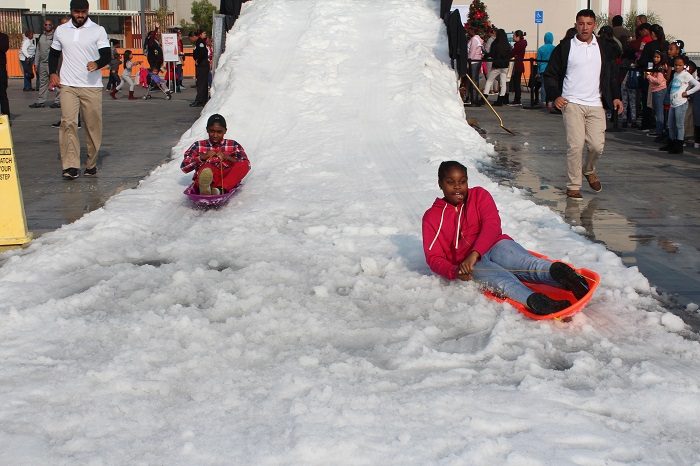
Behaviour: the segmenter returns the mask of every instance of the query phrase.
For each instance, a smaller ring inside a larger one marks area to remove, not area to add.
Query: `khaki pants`
[[[604,148],[606,124],[606,114],[604,108],[568,103],[562,111],[568,147],[567,152],[567,171],[568,179],[567,190],[581,190],[583,175],[595,173],[596,163],[602,154]],[[587,156],[584,164],[583,160],[583,152],[587,145]]]
[[[59,131],[59,144],[63,169],[72,168],[80,168],[80,143],[77,132],[78,113],[82,114],[82,124],[86,134],[87,155],[86,168],[95,168],[98,152],[101,145],[102,133],[102,88],[85,88],[66,86],[62,86],[60,95],[61,111],[61,125]]]

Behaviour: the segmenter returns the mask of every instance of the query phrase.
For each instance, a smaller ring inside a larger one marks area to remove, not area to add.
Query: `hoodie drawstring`
[[[460,207],[459,213],[458,216],[456,238],[455,248],[458,249],[459,239],[460,230],[461,224],[461,219],[462,211],[464,206],[463,202]]]
[[[428,249],[428,250],[432,250],[432,248],[440,233],[441,228],[443,223],[444,215],[444,213],[446,209],[448,204],[445,204],[442,211],[439,226],[435,236],[430,245]]]

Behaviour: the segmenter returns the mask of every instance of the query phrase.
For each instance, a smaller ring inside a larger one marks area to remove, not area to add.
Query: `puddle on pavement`
[[[516,142],[496,145],[497,153],[492,157],[491,164],[480,166],[480,170],[502,185],[515,187],[524,190],[540,205],[546,206],[558,213],[579,233],[593,241],[604,244],[606,248],[618,255],[626,266],[638,266],[642,272],[656,286],[670,293],[668,305],[682,307],[690,301],[697,301],[697,291],[686,289],[694,283],[687,278],[698,274],[692,262],[685,264],[680,259],[684,246],[668,238],[648,233],[648,229],[626,216],[607,208],[604,201],[600,197],[588,196],[582,201],[574,201],[566,198],[563,187],[547,184],[539,174],[535,173],[521,161],[531,149]],[[641,218],[648,218],[653,212],[640,212]]]

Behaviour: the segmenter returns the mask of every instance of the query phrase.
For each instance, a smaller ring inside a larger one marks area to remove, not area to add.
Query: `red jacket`
[[[489,192],[480,187],[475,187],[468,190],[466,203],[459,206],[454,206],[448,203],[443,199],[436,199],[432,207],[425,212],[422,222],[423,245],[426,261],[432,271],[448,279],[456,279],[459,265],[471,251],[476,251],[482,256],[492,248],[499,240],[512,238],[502,233],[499,213],[494,201]]]

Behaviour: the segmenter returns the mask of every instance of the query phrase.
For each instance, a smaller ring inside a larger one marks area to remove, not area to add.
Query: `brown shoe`
[[[583,199],[580,190],[571,190],[567,189],[566,194],[566,196],[570,199],[578,201],[582,201]]]
[[[602,185],[597,175],[598,174],[593,173],[588,175],[584,175],[588,181],[589,185],[593,191],[598,192],[602,191]]]

